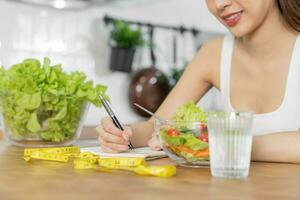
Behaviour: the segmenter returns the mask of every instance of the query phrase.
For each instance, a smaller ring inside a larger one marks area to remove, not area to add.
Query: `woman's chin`
[[[244,24],[243,25],[241,24],[234,27],[230,28],[229,27],[229,31],[236,37],[243,37],[248,35],[252,32],[253,32],[252,28],[248,25],[248,26]]]
[[[230,29],[230,32],[236,37],[243,37],[249,34],[251,32],[240,29]]]

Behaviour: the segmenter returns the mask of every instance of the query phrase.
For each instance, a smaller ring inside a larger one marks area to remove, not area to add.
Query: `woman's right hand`
[[[131,136],[132,138],[132,129],[129,127],[124,127],[124,131],[122,131],[115,126],[111,118],[110,117],[106,117],[101,120],[101,123],[96,129],[99,134],[99,138],[98,139],[100,143],[102,150],[106,152],[112,153],[116,153],[126,151],[130,148],[128,146]]]

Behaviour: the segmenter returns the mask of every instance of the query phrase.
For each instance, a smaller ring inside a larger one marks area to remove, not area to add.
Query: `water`
[[[251,153],[252,137],[249,127],[244,127],[240,126],[233,129],[227,129],[221,126],[222,127],[210,127],[209,132],[210,156],[211,167],[211,171],[212,175],[216,177],[233,178],[240,178],[247,177],[249,173],[249,169]]]

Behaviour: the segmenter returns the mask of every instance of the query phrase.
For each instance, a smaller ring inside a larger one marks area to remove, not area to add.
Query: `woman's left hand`
[[[155,134],[156,133],[152,134],[152,138],[148,141],[148,145],[152,150],[156,150],[157,151],[162,150],[160,142],[158,138]]]

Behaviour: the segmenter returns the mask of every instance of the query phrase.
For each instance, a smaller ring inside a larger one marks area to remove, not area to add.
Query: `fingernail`
[[[129,145],[129,142],[128,141],[124,141],[124,144]]]

